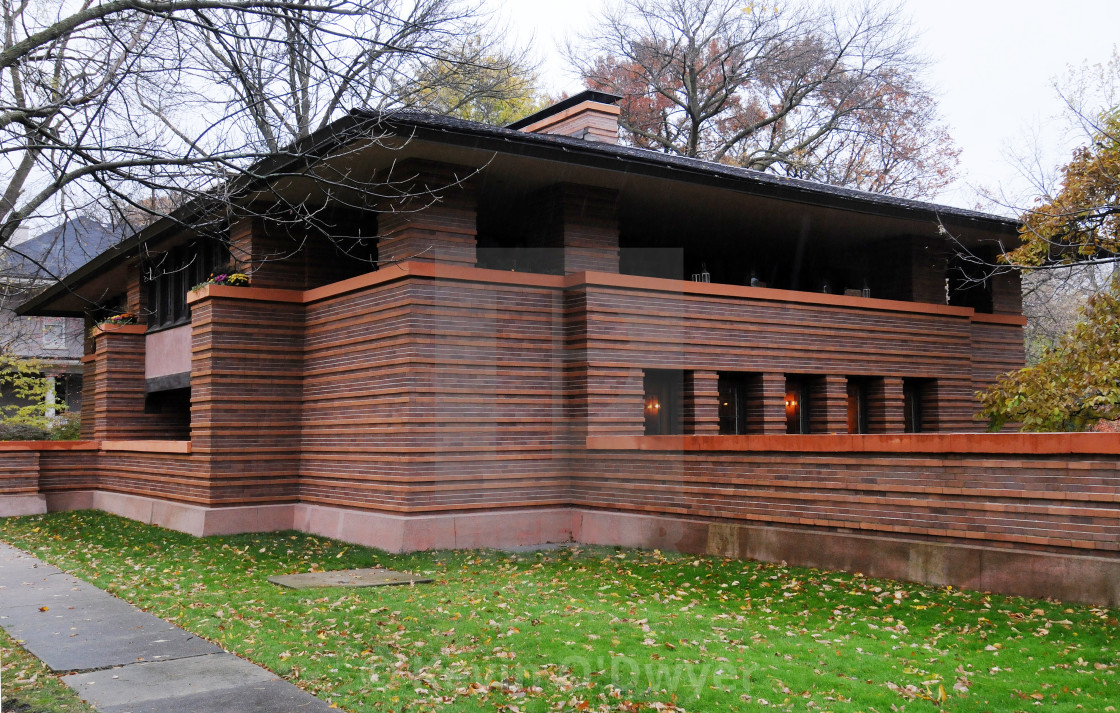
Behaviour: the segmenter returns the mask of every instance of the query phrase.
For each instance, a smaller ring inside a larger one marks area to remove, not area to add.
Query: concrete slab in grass
[[[101,598],[76,600],[67,606],[41,611],[35,607],[4,607],[3,628],[54,671],[81,671],[144,661],[183,658],[222,651],[218,646],[104,593]]]
[[[102,713],[224,713],[231,710],[240,713],[315,713],[331,710],[328,704],[310,695],[268,671],[228,653],[219,653],[165,662],[137,664],[63,677],[63,681]]]
[[[294,589],[305,589],[327,587],[372,587],[429,583],[433,580],[409,573],[399,572],[377,568],[358,569],[271,576],[267,580],[278,585]]]
[[[18,549],[4,543],[0,543],[0,572],[5,577],[15,576],[16,573],[29,573],[42,572],[46,574],[57,573],[61,571]]]
[[[277,680],[231,689],[227,689],[135,704],[125,704],[109,707],[96,707],[100,713],[337,713],[338,710],[285,681]]]
[[[225,652],[218,647],[163,620],[159,619],[13,548],[0,544],[0,625],[55,671],[79,671],[62,679],[103,713],[327,713],[331,706],[268,671]]]
[[[5,611],[18,607],[32,607],[37,609],[44,606],[52,609],[74,605],[78,601],[106,597],[105,592],[77,578],[50,567],[44,567],[36,569],[10,568],[0,570],[0,600]]]
[[[72,604],[75,600],[107,596],[104,592],[64,572],[12,547],[0,544],[0,600],[5,610],[15,607],[28,606],[37,608],[45,606],[52,608]]]

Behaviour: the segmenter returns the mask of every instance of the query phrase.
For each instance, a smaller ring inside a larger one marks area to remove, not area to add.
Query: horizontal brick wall
[[[580,506],[635,512],[914,537],[1014,547],[1090,550],[1101,554],[1120,555],[1120,450],[1115,445],[1096,448],[1101,452],[1070,453],[1065,445],[1053,445],[1040,435],[974,434],[970,440],[953,442],[939,436],[783,436],[764,438],[687,438],[591,439],[592,447],[573,475],[573,503]],[[1090,444],[1074,450],[1094,450],[1093,434],[1073,434],[1072,444]]]
[[[40,490],[45,493],[73,490],[91,490],[99,487],[99,455],[95,443],[89,445],[88,449],[73,451],[41,451],[39,456],[40,472]],[[9,454],[0,452],[0,460]]]
[[[98,490],[206,505],[221,505],[221,483],[209,478],[207,458],[189,453],[189,449],[163,448],[164,442],[135,442],[129,447],[134,450],[120,450],[110,442],[102,450],[98,442],[77,442],[70,448],[57,448],[50,444],[28,443],[28,453],[0,449],[0,471],[10,461],[25,457],[29,453],[38,459],[38,490],[46,494]]]
[[[191,441],[195,460],[203,459],[208,481],[200,485],[207,491],[204,495],[185,482],[182,498],[208,498],[217,503],[293,502],[298,496],[300,424],[303,372],[303,305],[291,303],[217,296],[192,302]]]
[[[83,393],[84,412],[82,428],[83,436],[92,439],[183,439],[188,433],[182,418],[175,414],[145,413],[145,328],[140,325],[124,325],[103,329],[94,329],[94,352],[85,358]]]
[[[397,510],[407,507],[409,471],[401,446],[414,378],[410,364],[415,352],[409,340],[409,289],[406,283],[393,283],[313,304],[308,307],[305,320],[303,406],[300,419],[301,438],[301,499],[308,502],[328,502],[335,498],[352,506]]]
[[[98,455],[97,480],[97,489],[115,492],[207,505],[223,504],[221,500],[213,495],[214,484],[208,476],[206,458],[184,454],[130,452],[103,452]],[[68,483],[66,489],[76,489],[72,483]]]
[[[955,543],[1120,557],[1120,443],[1106,434],[997,434],[917,435],[887,436],[614,437],[589,439],[586,455],[549,460],[485,458],[472,453],[432,458],[400,457],[402,475],[358,458],[338,463],[355,471],[307,474],[301,482],[309,489],[300,501],[373,511],[417,514],[555,505],[648,515]],[[256,483],[241,476],[231,483],[207,471],[208,457],[184,452],[145,452],[143,443],[119,451],[114,444],[79,444],[69,451],[33,443],[0,449],[0,496],[98,490],[208,506],[283,503],[269,479]]]
[[[40,492],[40,459],[38,451],[28,450],[26,451],[16,451],[0,452],[0,495],[6,496],[36,494]]]
[[[885,376],[872,389],[889,388],[900,403],[902,377],[936,378],[937,427],[942,430],[973,429],[971,391],[1021,359],[1017,320],[951,307],[590,273],[547,276],[418,263],[398,265],[322,288],[291,290],[212,286],[192,296],[191,452],[143,447],[41,457],[38,487],[50,491],[100,489],[209,505],[241,505],[302,502],[395,513],[422,513],[565,505],[902,533],[917,527],[930,537],[979,538],[1047,546],[1099,546],[1111,533],[1071,525],[1104,522],[1099,501],[1057,511],[1040,496],[1007,503],[1003,490],[1025,489],[1029,477],[1076,489],[1078,468],[1092,457],[1033,456],[1030,463],[1003,455],[880,451],[868,444],[848,452],[799,452],[799,448],[711,445],[703,455],[669,449],[654,455],[626,444],[584,453],[585,438],[642,435],[643,368],[689,370],[686,415],[693,429],[715,432],[715,377],[721,370],[764,373],[768,398],[779,397],[781,374],[827,375],[817,400],[831,407],[824,430],[842,429],[843,376]],[[102,336],[96,364],[110,378],[111,348],[130,366],[142,355],[142,335]],[[29,462],[12,464],[12,487],[30,488]],[[900,431],[902,415],[873,415],[873,427]],[[1004,532],[999,507],[1030,524]],[[965,492],[985,478],[998,485],[993,493]],[[931,490],[940,481],[966,483],[950,493]],[[107,411],[101,428],[114,427]]]
[[[971,390],[976,391],[987,389],[1003,374],[1023,367],[1025,358],[1022,327],[974,321],[971,330],[972,377]]]
[[[478,508],[496,504],[547,504],[567,501],[566,476],[557,452],[565,429],[562,399],[560,291],[556,288],[442,280],[435,274],[430,278],[395,281],[311,303],[307,309],[302,426],[301,497],[306,502],[406,511]]]
[[[1022,364],[1021,326],[974,322],[968,311],[912,312],[873,309],[870,299],[859,307],[648,290],[597,283],[569,302],[570,314],[586,321],[572,337],[568,348],[580,348],[590,370],[641,368],[876,377],[936,379],[936,417],[930,420],[940,431],[979,431],[984,426],[973,419],[977,408],[973,392],[993,382],[997,375]],[[593,435],[622,435],[635,432],[640,414],[629,402],[621,410],[609,395],[606,408],[590,416]],[[612,383],[609,393],[619,395],[626,393]],[[603,420],[610,413],[619,413],[617,421]]]

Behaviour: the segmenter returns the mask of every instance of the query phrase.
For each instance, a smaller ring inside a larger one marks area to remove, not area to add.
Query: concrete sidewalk
[[[325,703],[266,670],[226,652],[211,643],[132,606],[13,547],[0,543],[0,626],[55,672],[72,672],[61,679],[102,713],[317,713],[332,709]]]

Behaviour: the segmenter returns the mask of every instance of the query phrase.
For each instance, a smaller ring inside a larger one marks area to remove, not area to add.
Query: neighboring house
[[[233,210],[210,213],[199,203],[150,226],[21,306],[21,314],[76,318],[97,301],[103,316],[125,311],[141,315],[143,324],[98,328],[85,358],[84,451],[43,452],[23,491],[52,508],[97,507],[202,534],[292,527],[396,550],[443,546],[507,545],[569,540],[705,551],[977,586],[983,569],[985,588],[1056,594],[1091,576],[1052,577],[1032,565],[1045,551],[1120,555],[1115,496],[1101,499],[1072,482],[1088,458],[1107,492],[1118,492],[1117,448],[1089,433],[1053,437],[978,433],[973,393],[1024,362],[1018,275],[987,276],[958,257],[962,249],[990,259],[1018,242],[1014,220],[818,184],[616,145],[618,109],[612,96],[587,91],[504,129],[414,112],[380,115],[356,111],[305,141],[316,162],[278,157],[258,166],[259,182],[242,186]],[[197,285],[220,265],[248,272],[252,286]],[[1072,518],[1045,493],[1064,489]],[[973,567],[976,550],[1000,552]],[[300,228],[311,215],[321,231]]]
[[[13,309],[34,294],[85,264],[120,240],[120,235],[93,219],[79,216],[28,240],[15,242],[0,249],[0,346],[7,353],[39,362],[44,368],[44,375],[49,379],[48,400],[66,404],[71,413],[79,412],[81,405],[84,340],[84,321],[83,317],[37,316],[17,316]]]

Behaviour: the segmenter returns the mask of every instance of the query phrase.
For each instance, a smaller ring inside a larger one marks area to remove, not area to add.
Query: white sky
[[[1026,146],[1037,132],[1050,164],[1063,164],[1080,138],[1054,120],[1064,109],[1050,82],[1066,75],[1068,65],[1105,62],[1120,39],[1120,0],[1017,0],[901,0],[919,35],[919,52],[933,60],[927,80],[940,97],[941,112],[961,150],[960,179],[936,200],[967,208],[977,207],[976,185],[1002,190],[1020,201],[1028,188],[1005,157],[1009,150]],[[520,42],[535,37],[534,48],[542,60],[542,79],[548,92],[575,91],[583,88],[576,77],[568,73],[557,49],[564,37],[587,27],[605,0],[487,0],[507,21]]]

